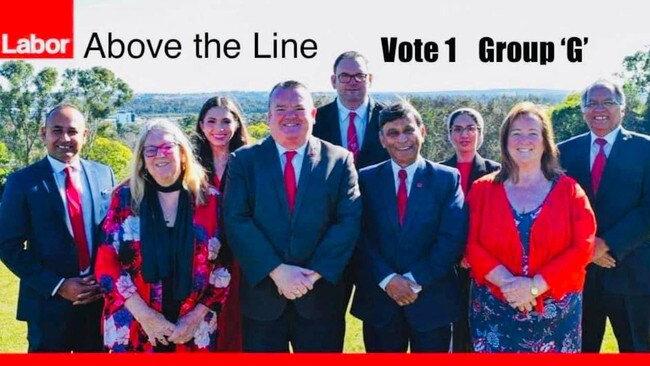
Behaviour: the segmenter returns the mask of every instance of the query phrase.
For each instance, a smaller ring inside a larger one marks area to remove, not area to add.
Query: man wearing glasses
[[[88,135],[83,115],[75,106],[63,104],[52,109],[47,115],[41,134],[47,150],[47,157],[8,176],[0,208],[0,259],[20,280],[17,320],[27,321],[28,352],[99,352],[103,350],[100,329],[100,319],[103,303],[97,282],[93,273],[96,244],[100,239],[100,224],[106,213],[114,180],[112,169],[104,165],[81,159],[79,155]]]
[[[621,87],[607,80],[599,80],[587,87],[582,95],[581,110],[590,132],[577,136],[559,144],[561,163],[568,174],[578,181],[588,195],[597,219],[596,248],[587,272],[583,295],[582,352],[598,352],[601,346],[607,318],[609,318],[621,352],[650,352],[650,137],[624,129],[621,124],[625,109],[625,97]]]
[[[337,98],[330,103],[318,108],[313,132],[314,136],[347,149],[354,155],[356,170],[390,159],[389,154],[380,144],[378,121],[380,111],[385,107],[368,96],[368,89],[372,83],[373,76],[368,69],[368,62],[365,56],[355,51],[347,51],[338,56],[335,60],[331,77],[332,86],[337,92]],[[346,284],[346,295],[344,303],[339,304],[341,313],[345,314],[352,290],[353,284],[353,259],[344,274],[344,280]],[[345,322],[340,325],[340,339],[343,339],[345,332]]]

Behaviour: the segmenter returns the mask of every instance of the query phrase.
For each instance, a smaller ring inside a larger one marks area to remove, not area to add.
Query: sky
[[[59,69],[103,66],[111,69],[137,92],[174,93],[213,92],[234,90],[251,91],[267,91],[280,80],[293,79],[303,82],[313,91],[332,91],[330,80],[334,58],[343,51],[356,50],[367,56],[374,79],[372,91],[405,92],[528,88],[579,90],[594,80],[622,71],[622,58],[650,46],[650,31],[647,20],[650,9],[650,2],[633,0],[595,1],[548,0],[544,1],[507,0],[501,1],[456,0],[452,1],[379,0],[373,1],[337,0],[316,1],[282,0],[75,0],[75,59],[34,61],[35,67],[53,66]],[[125,56],[119,59],[102,59],[98,52],[91,52],[87,58],[83,57],[94,31],[108,49],[108,33],[126,42],[135,39],[158,41],[177,39],[182,47],[181,56],[175,59],[146,56],[136,59]],[[539,62],[480,62],[479,41],[484,37],[510,44],[528,42],[553,42],[555,60],[542,66]],[[440,57],[434,62],[385,62],[382,51],[381,37],[397,37],[398,41],[413,44],[416,39],[437,44]],[[298,57],[256,59],[254,37],[258,33],[258,53],[270,54],[274,40],[293,39],[300,43],[311,38],[318,47],[313,58]],[[230,39],[238,40],[241,50],[239,57],[199,59],[194,52],[193,36],[206,33],[223,44]],[[568,62],[566,47],[561,45],[561,38],[588,38],[588,43],[582,47],[582,62]],[[455,62],[449,62],[449,49],[444,42],[455,37]]]

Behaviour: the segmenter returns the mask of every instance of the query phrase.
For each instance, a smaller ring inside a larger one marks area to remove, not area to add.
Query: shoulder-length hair
[[[520,102],[511,109],[501,126],[499,134],[500,138],[499,140],[501,159],[501,169],[495,178],[495,182],[502,183],[509,179],[514,182],[518,182],[519,174],[518,167],[508,151],[508,141],[509,135],[513,122],[518,118],[524,115],[531,115],[541,122],[542,132],[541,130],[544,150],[541,159],[541,169],[546,179],[552,180],[558,177],[563,173],[559,163],[559,152],[554,141],[554,135],[551,122],[542,107],[530,102]]]
[[[203,105],[199,113],[195,129],[195,134],[193,140],[196,154],[199,161],[207,173],[209,178],[213,178],[214,172],[213,153],[210,144],[201,128],[201,124],[209,110],[215,107],[222,107],[226,109],[233,115],[234,119],[238,124],[231,139],[228,144],[228,149],[231,153],[240,147],[250,143],[250,136],[247,130],[244,118],[240,108],[235,100],[225,97],[216,96],[207,100]]]
[[[181,164],[181,168],[183,172],[183,187],[188,190],[194,199],[197,205],[203,204],[207,201],[208,187],[207,177],[203,168],[194,155],[193,150],[188,138],[176,124],[166,119],[157,119],[146,124],[141,133],[135,147],[131,168],[131,173],[128,179],[132,198],[131,207],[134,213],[138,213],[140,204],[144,196],[145,182],[145,174],[146,172],[143,153],[145,142],[150,132],[155,131],[159,131],[171,135],[179,147],[181,156],[185,158]]]

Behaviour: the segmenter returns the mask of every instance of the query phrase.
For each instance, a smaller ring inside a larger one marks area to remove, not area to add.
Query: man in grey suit
[[[290,343],[294,352],[341,352],[343,342],[337,329],[343,315],[337,306],[345,292],[340,277],[353,251],[360,229],[361,204],[352,154],[344,149],[312,137],[312,127],[316,113],[310,93],[305,86],[295,81],[286,81],[276,85],[270,93],[268,120],[271,136],[256,145],[239,148],[230,159],[223,208],[226,235],[243,271],[240,297],[243,320],[243,350],[250,352],[288,352]]]
[[[80,159],[79,154],[86,140],[88,133],[82,113],[75,106],[64,104],[56,107],[49,112],[41,132],[48,154],[45,158],[10,175],[7,181],[0,209],[0,259],[20,280],[17,319],[27,321],[28,352],[97,352],[102,350],[102,337],[100,331],[101,295],[93,274],[93,261],[97,243],[100,239],[100,224],[106,213],[114,180],[112,169],[104,165]]]
[[[597,220],[596,247],[591,263],[588,267],[584,288],[582,330],[582,352],[598,352],[601,346],[607,317],[609,318],[621,352],[650,352],[650,136],[628,131],[620,126],[625,110],[625,97],[621,87],[606,80],[599,80],[586,88],[582,97],[581,108],[590,132],[572,138],[558,145],[562,165],[569,175],[578,181],[588,196]]]

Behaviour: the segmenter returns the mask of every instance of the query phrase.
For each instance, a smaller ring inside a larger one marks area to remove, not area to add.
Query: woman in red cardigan
[[[501,126],[500,141],[502,169],[475,181],[468,197],[470,224],[466,257],[471,267],[472,284],[469,316],[473,347],[478,352],[579,352],[581,344],[580,326],[582,302],[582,290],[586,267],[594,249],[595,218],[585,193],[576,182],[562,173],[558,161],[558,151],[554,143],[552,126],[544,111],[533,103],[525,102],[514,106]]]

